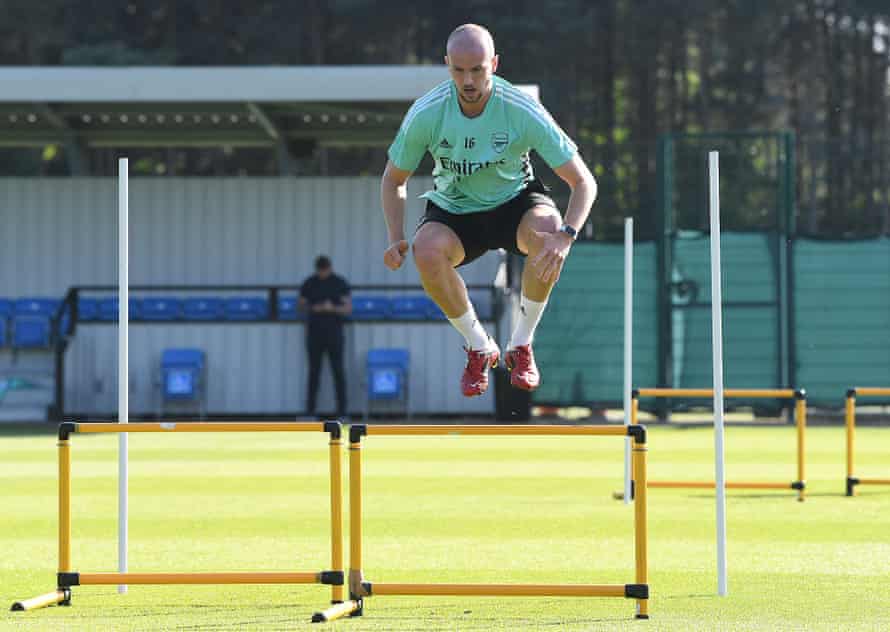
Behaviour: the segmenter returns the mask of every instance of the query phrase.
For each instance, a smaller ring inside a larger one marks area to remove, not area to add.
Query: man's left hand
[[[541,249],[531,262],[532,267],[536,277],[543,283],[555,283],[558,279],[573,242],[572,238],[562,231],[545,235]]]

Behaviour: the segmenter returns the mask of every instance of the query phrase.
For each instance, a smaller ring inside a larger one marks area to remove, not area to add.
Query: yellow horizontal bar
[[[697,481],[657,481],[649,480],[646,487],[653,488],[715,488],[715,482]],[[725,485],[727,489],[793,489],[790,483],[754,482],[726,482]]]
[[[854,387],[855,392],[857,396],[890,396],[890,387]]]
[[[871,485],[890,485],[890,479],[863,478],[858,478],[857,476],[858,484]]]
[[[16,602],[12,606],[11,611],[28,611],[60,603],[66,599],[66,595],[64,591],[59,590],[28,599]]]
[[[309,432],[324,431],[324,422],[177,422],[164,422],[102,423],[77,423],[77,432],[84,433],[180,432]]]
[[[627,431],[624,425],[580,425],[576,426],[560,425],[528,425],[524,426],[500,425],[368,425],[367,430],[367,435],[585,435],[608,436],[627,436]]]
[[[625,597],[625,585],[518,584],[428,584],[378,583],[374,582],[371,589],[374,596],[381,595],[474,596],[547,596],[586,597],[591,596],[614,597]]]
[[[320,573],[312,572],[203,572],[199,573],[79,573],[79,585],[161,584],[313,584],[320,583]]]
[[[638,392],[641,397],[686,398],[713,398],[713,389],[669,388],[639,388]],[[724,389],[724,397],[729,398],[774,398],[791,399],[795,397],[795,391],[790,389]]]

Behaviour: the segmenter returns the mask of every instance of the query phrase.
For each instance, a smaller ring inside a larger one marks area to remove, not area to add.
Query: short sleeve
[[[404,119],[395,138],[388,151],[388,157],[397,168],[407,171],[415,171],[419,165],[428,147],[429,132],[425,129],[421,115],[417,116],[413,110],[409,110]]]
[[[536,151],[550,168],[556,168],[568,162],[577,153],[577,146],[559,126],[542,106],[536,105],[528,120],[527,137],[530,147]]]

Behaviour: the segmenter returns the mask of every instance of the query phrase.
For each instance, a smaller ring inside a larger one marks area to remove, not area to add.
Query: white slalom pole
[[[625,221],[624,244],[624,390],[623,397],[624,419],[625,425],[629,425],[631,421],[632,357],[632,327],[633,319],[632,315],[633,297],[633,218],[627,217]],[[631,448],[630,437],[625,437],[624,470],[624,503],[629,504],[632,499],[631,481],[632,477],[631,464]]]
[[[119,307],[119,344],[118,401],[118,423],[128,423],[129,412],[128,401],[129,383],[128,360],[128,327],[129,323],[128,266],[129,235],[128,230],[128,158],[120,158],[118,163],[119,195],[118,205],[119,241],[119,285],[118,289]],[[118,537],[119,573],[126,573],[128,569],[128,433],[119,433],[119,530]],[[118,593],[127,593],[127,585],[118,585]]]
[[[711,262],[712,343],[713,364],[715,473],[718,594],[725,597],[728,593],[727,576],[726,525],[725,481],[724,464],[724,396],[723,363],[722,304],[720,238],[719,159],[718,151],[710,151],[709,156],[710,230]]]

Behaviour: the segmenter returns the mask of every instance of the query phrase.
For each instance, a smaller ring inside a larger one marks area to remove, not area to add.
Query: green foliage
[[[598,238],[620,239],[622,216],[635,215],[644,231],[652,232],[656,204],[655,141],[660,133],[710,130],[793,129],[799,137],[800,227],[809,234],[877,234],[890,230],[890,110],[886,86],[890,57],[890,11],[884,0],[696,0],[557,0],[543,4],[529,0],[476,0],[466,3],[416,2],[405,5],[367,0],[265,0],[234,4],[213,0],[154,0],[122,3],[64,0],[0,0],[0,64],[39,65],[66,64],[115,65],[386,64],[440,64],[448,32],[464,21],[483,23],[493,31],[501,58],[500,72],[512,81],[539,83],[544,102],[563,126],[580,141],[585,158],[599,166],[601,193],[595,212]],[[354,173],[355,165],[344,152],[326,154],[329,173]],[[265,162],[245,154],[235,171],[265,174]],[[741,228],[757,227],[741,216],[732,221]]]

